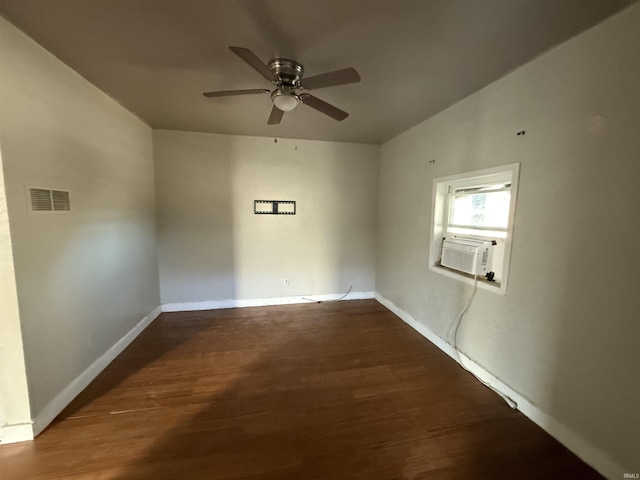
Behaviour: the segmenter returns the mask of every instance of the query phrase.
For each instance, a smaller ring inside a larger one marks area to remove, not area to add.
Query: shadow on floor
[[[112,391],[154,364],[196,336],[201,330],[206,329],[211,318],[216,316],[208,312],[183,312],[179,313],[163,313],[146,328],[104,371],[63,410],[47,429],[56,424],[66,419],[89,416],[109,414],[114,408],[120,410],[127,408],[127,400],[118,393],[111,396]],[[140,382],[133,380],[130,389],[140,388]],[[158,364],[157,368],[162,368],[162,364]]]

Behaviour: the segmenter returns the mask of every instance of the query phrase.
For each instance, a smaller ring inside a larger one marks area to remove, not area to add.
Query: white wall
[[[19,313],[13,254],[4,184],[4,176],[2,172],[2,155],[0,147],[0,443],[6,443],[16,440],[28,439],[32,437],[31,420],[23,346]]]
[[[432,178],[520,161],[521,172],[508,297],[479,290],[460,330],[460,349],[603,455],[585,459],[612,478],[640,470],[640,350],[639,293],[640,256],[636,255],[640,233],[640,187],[640,3],[542,56],[500,80],[383,145],[381,155],[379,227],[376,290],[442,338],[465,301],[471,287],[428,270]],[[515,136],[518,130],[526,130],[525,136]]]
[[[373,292],[375,279],[375,242],[377,211],[377,182],[380,146],[341,143],[279,139],[277,143],[271,138],[219,135],[156,130],[153,135],[158,207],[159,255],[162,304],[168,304],[282,297],[346,292],[351,285],[353,292]],[[293,216],[254,215],[253,202],[257,199],[297,201],[297,214]],[[290,279],[289,287],[284,285],[284,278]]]
[[[0,140],[13,247],[32,414],[36,419],[44,411],[55,415],[52,402],[98,359],[121,339],[159,304],[159,294],[155,239],[155,215],[151,129],[0,17]],[[71,190],[72,214],[39,214],[28,211],[26,186],[51,186]]]

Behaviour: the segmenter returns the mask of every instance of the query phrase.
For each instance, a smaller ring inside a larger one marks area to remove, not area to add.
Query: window
[[[456,238],[489,241],[493,244],[493,259],[491,270],[494,274],[493,281],[479,279],[479,286],[505,295],[508,277],[508,270],[515,213],[515,203],[519,170],[519,163],[510,165],[434,179],[433,187],[432,224],[432,240],[430,252],[430,270],[464,281],[473,282],[472,276],[441,266],[442,246],[444,239]]]

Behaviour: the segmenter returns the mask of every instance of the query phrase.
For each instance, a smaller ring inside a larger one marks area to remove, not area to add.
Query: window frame
[[[429,270],[472,285],[474,281],[472,276],[443,267],[439,265],[442,252],[442,242],[446,236],[484,240],[494,240],[499,244],[496,252],[501,270],[500,274],[501,278],[500,283],[487,281],[478,278],[478,288],[494,292],[506,296],[509,278],[510,262],[514,231],[514,224],[517,200],[520,166],[519,162],[506,165],[441,177],[433,179],[431,229],[431,243],[429,251]],[[510,183],[510,200],[508,222],[505,238],[482,235],[475,235],[467,233],[454,233],[448,234],[449,220],[451,214],[450,195],[450,188],[456,188],[473,187],[485,184],[496,184],[499,183]]]

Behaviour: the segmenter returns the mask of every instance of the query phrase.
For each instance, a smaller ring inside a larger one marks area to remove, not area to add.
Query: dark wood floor
[[[369,300],[304,305],[163,314],[87,388],[36,441],[0,446],[0,476],[3,480],[47,478],[134,479],[377,479],[453,479],[600,478],[598,474],[517,411],[511,410],[501,399],[377,302]]]

